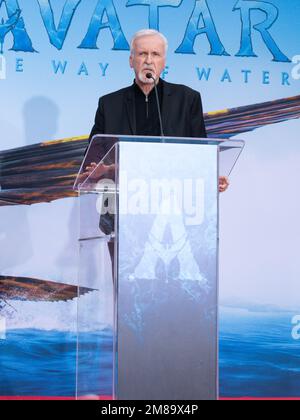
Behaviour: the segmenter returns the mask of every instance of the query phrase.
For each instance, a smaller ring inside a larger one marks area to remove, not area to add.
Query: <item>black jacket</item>
[[[181,85],[173,84],[162,81],[163,86],[162,109],[162,122],[165,136],[170,137],[206,137],[206,131],[204,122],[201,98],[199,92],[195,91],[188,87]],[[100,98],[97,113],[96,111],[95,123],[90,135],[90,139],[97,134],[136,135],[135,89],[134,91],[134,85],[125,88],[107,95]],[[100,228],[107,235],[114,231],[114,215],[107,214],[100,217]],[[106,149],[105,141],[97,146],[97,151],[98,156],[102,156],[108,151],[110,146]],[[98,150],[99,146],[102,150]]]
[[[183,85],[174,84],[162,81],[163,87],[162,114],[162,121],[165,136],[184,137],[206,137],[201,98],[199,92]],[[97,134],[136,135],[136,122],[134,85],[107,95],[100,98],[94,126],[90,134],[90,138]]]

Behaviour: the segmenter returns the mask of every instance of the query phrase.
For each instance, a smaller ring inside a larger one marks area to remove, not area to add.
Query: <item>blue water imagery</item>
[[[7,332],[6,339],[0,341],[0,372],[1,376],[0,389],[0,395],[7,396],[73,396],[75,391],[76,334],[52,331],[50,332],[45,331],[25,329],[26,330],[12,330]]]
[[[75,397],[76,390],[77,334],[68,332],[36,330],[25,329],[8,331],[5,340],[0,340],[0,396],[44,397]],[[87,395],[112,396],[112,348],[113,338],[111,330],[104,330],[98,333],[86,333],[80,335],[78,365],[78,395]]]
[[[261,312],[252,312],[246,309],[228,308],[221,311],[220,322],[220,356],[219,360],[220,380],[220,395],[224,397],[291,398],[300,396],[300,341],[292,338],[292,319],[295,313]]]
[[[258,313],[245,310],[227,308],[221,311],[220,322],[220,397],[300,397],[300,342],[291,337],[293,313]],[[77,338],[75,333],[26,329],[8,331],[5,340],[0,340],[0,396],[69,396],[74,397],[76,386],[76,354]],[[78,391],[79,395],[87,395],[108,396],[112,395],[112,358],[113,338],[111,329],[105,331],[80,333],[78,363],[79,361]]]
[[[79,398],[87,396],[104,397],[106,396],[111,397],[113,393],[113,330],[106,328],[101,331],[92,333],[80,333],[78,337],[78,359],[77,394]]]

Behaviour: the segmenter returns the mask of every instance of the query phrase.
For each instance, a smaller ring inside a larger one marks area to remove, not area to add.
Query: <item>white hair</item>
[[[134,35],[131,41],[130,50],[131,54],[135,53],[134,52],[134,44],[137,39],[146,36],[151,36],[155,35],[160,37],[164,43],[165,47],[165,53],[167,53],[168,49],[168,41],[166,37],[160,32],[156,30],[148,29],[143,29],[134,34]]]

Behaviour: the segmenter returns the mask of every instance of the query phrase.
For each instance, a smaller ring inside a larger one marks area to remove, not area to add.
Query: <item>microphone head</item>
[[[146,78],[149,79],[153,79],[153,77],[152,72],[151,74],[150,72],[146,74]]]

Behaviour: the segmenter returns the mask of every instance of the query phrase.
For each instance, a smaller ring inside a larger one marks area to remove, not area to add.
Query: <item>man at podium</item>
[[[114,341],[113,351],[114,369],[114,398],[128,400],[189,400],[216,399],[218,395],[218,224],[218,160],[223,141],[188,141],[187,137],[202,138],[206,135],[200,94],[186,86],[167,83],[160,78],[166,63],[167,41],[159,32],[145,30],[138,33],[132,38],[130,64],[136,75],[133,85],[100,98],[91,138],[96,135],[90,146],[83,165],[90,172],[81,185],[82,203],[87,203],[87,207],[81,206],[82,221],[81,236],[82,286],[99,291],[99,299],[91,309],[83,302],[83,332],[90,324],[92,331],[99,333],[108,323],[102,321],[107,305],[112,317]],[[82,384],[79,394],[86,395],[87,385],[85,361],[82,357]],[[219,190],[224,192],[228,186],[227,177],[220,177]],[[90,317],[95,312],[101,314],[97,324]],[[235,148],[224,145],[225,152]],[[159,137],[154,142],[146,136]],[[163,136],[170,137],[168,142]]]
[[[200,93],[186,86],[166,82],[160,77],[166,66],[166,59],[168,47],[168,42],[165,36],[156,30],[141,30],[133,36],[129,61],[130,67],[134,70],[135,78],[133,85],[104,96],[100,98],[95,118],[95,122],[90,135],[90,139],[97,134],[135,135],[148,136],[191,137],[201,138],[206,137],[206,132]],[[219,187],[221,193],[228,188],[229,182],[227,177],[220,177]],[[86,168],[89,173],[94,170],[96,164],[92,163]]]

